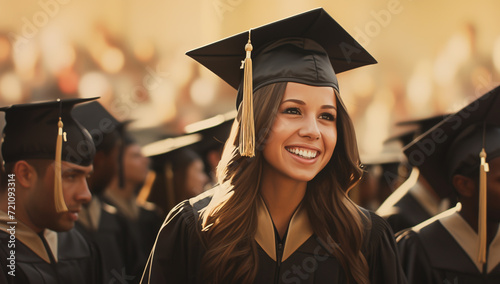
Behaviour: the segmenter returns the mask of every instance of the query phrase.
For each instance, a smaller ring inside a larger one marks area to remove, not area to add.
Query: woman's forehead
[[[288,82],[285,92],[283,96],[282,102],[288,100],[293,99],[297,99],[303,101],[311,101],[331,104],[336,105],[336,93],[333,87],[323,86],[313,86],[292,82]]]

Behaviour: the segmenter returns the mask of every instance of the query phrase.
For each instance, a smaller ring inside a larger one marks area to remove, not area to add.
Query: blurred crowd
[[[168,212],[180,201],[198,195],[215,183],[215,168],[235,114],[228,112],[234,108],[234,94],[221,82],[215,83],[200,75],[199,67],[193,65],[181,67],[188,70],[181,79],[176,78],[174,59],[161,57],[152,42],[132,48],[108,32],[105,27],[95,26],[93,40],[85,45],[79,45],[55,33],[48,32],[35,38],[25,38],[8,31],[0,32],[0,106],[54,99],[100,97],[98,103],[102,109],[89,111],[97,115],[101,111],[115,120],[120,131],[111,147],[117,151],[104,150],[103,156],[96,156],[93,176],[95,183],[90,182],[90,188],[94,195],[93,201],[85,208],[90,212],[98,209],[101,219],[82,214],[78,226],[84,234],[99,244],[112,260],[115,253],[122,254],[123,263],[108,263],[108,279],[113,279],[112,268],[119,272],[122,267],[137,281],[153,245],[156,234]],[[493,48],[494,54],[484,54],[477,47],[476,31],[473,24],[465,24],[448,38],[447,44],[431,59],[417,60],[408,79],[389,72],[385,74],[373,74],[375,68],[339,75],[345,100],[356,128],[365,174],[355,190],[351,190],[351,198],[359,205],[387,216],[391,215],[397,200],[382,206],[397,189],[410,179],[414,170],[407,162],[401,149],[435,124],[425,126],[417,122],[432,116],[442,119],[500,83],[500,42]],[[435,203],[433,215],[455,204],[451,201],[445,204],[438,199]],[[411,225],[397,220],[392,223],[395,232]],[[0,119],[0,129],[6,123]],[[403,121],[415,121],[408,124]]]

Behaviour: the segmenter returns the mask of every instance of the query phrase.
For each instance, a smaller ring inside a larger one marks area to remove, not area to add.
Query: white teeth
[[[286,148],[289,152],[297,155],[307,159],[312,159],[316,157],[318,153],[317,151],[305,150],[306,149],[292,148]]]

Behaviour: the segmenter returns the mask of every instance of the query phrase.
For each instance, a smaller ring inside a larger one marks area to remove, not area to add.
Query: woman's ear
[[[16,180],[22,187],[28,188],[32,186],[36,182],[37,178],[37,173],[34,167],[25,161],[23,160],[22,160],[15,163],[14,168],[13,170],[15,174]]]
[[[475,183],[474,180],[469,177],[457,174],[453,176],[452,181],[454,188],[458,191],[459,195],[464,197],[469,198],[473,197],[476,193],[476,188],[477,188]]]

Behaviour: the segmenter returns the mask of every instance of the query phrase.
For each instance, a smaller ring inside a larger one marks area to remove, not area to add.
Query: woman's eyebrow
[[[296,103],[301,105],[305,105],[305,102],[301,100],[297,99],[286,99],[288,100],[284,100],[282,103],[282,104],[287,102],[291,102]]]
[[[307,104],[303,101],[298,99],[287,99],[282,102],[282,104],[287,102],[291,102],[296,103],[300,105],[304,105]],[[333,105],[322,105],[321,108],[324,109],[338,109]]]
[[[337,110],[337,108],[333,105],[322,105],[321,108],[324,109],[332,109]]]

